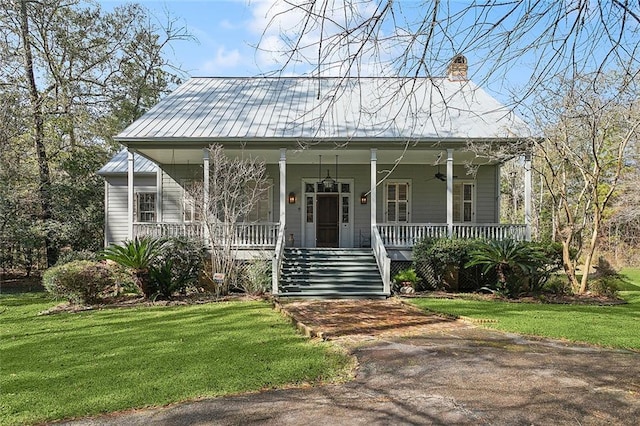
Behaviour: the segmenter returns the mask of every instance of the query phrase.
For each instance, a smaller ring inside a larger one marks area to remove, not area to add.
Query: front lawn
[[[608,347],[640,350],[640,269],[628,269],[623,271],[624,281],[620,294],[628,303],[623,305],[605,306],[581,305],[563,305],[532,303],[521,303],[464,299],[418,298],[409,300],[421,308],[443,313],[483,320],[490,320],[496,322],[483,322],[482,326],[521,334],[564,339],[572,341],[589,343]]]
[[[42,294],[0,295],[0,424],[20,424],[91,415],[136,407],[155,406],[196,398],[217,396],[309,382],[331,381],[345,377],[351,365],[349,357],[328,344],[311,342],[295,332],[288,321],[275,312],[265,302],[235,302],[173,307],[149,307],[103,310],[40,316],[36,314],[54,305]]]

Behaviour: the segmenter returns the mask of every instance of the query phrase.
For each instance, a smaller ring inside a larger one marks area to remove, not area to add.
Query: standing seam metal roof
[[[408,139],[487,138],[522,138],[531,136],[531,131],[522,120],[471,81],[453,81],[443,78],[341,78],[284,77],[280,78],[192,78],[183,84],[116,137],[120,141],[143,139],[187,139],[191,138],[220,139],[246,138],[335,139],[363,138]]]

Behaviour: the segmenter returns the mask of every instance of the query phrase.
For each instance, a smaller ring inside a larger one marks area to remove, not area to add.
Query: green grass
[[[412,303],[424,309],[476,319],[494,320],[498,322],[482,323],[483,326],[509,332],[536,336],[556,338],[608,347],[640,350],[640,269],[626,269],[622,271],[623,277],[620,294],[628,303],[623,305],[607,306],[563,305],[528,303],[514,303],[498,301],[483,301],[467,299],[445,299],[427,298],[411,299]]]
[[[288,321],[262,302],[216,303],[190,306],[113,309],[41,316],[36,315],[54,304],[42,294],[0,295],[0,424],[20,424],[91,415],[136,407],[155,406],[201,397],[239,393],[293,384],[334,380],[344,378],[351,365],[349,357],[328,344],[311,342],[295,332]]]

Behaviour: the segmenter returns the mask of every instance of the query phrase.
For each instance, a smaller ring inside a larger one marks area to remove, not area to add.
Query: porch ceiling
[[[370,149],[289,149],[286,153],[287,164],[310,164],[317,165],[320,161],[320,155],[323,164],[332,165],[336,163],[336,155],[339,164],[370,164]],[[446,149],[433,149],[427,150],[410,148],[405,151],[398,149],[377,150],[377,160],[379,164],[392,164],[399,160],[403,164],[446,164],[447,154]],[[158,164],[203,164],[203,149],[189,149],[143,148],[136,151]],[[259,150],[255,149],[225,149],[226,154],[230,156],[256,156],[262,159],[268,164],[278,163],[281,154],[278,149]],[[476,158],[475,154],[465,151],[456,151],[454,155],[454,162],[458,164],[462,163],[487,164],[488,159]]]

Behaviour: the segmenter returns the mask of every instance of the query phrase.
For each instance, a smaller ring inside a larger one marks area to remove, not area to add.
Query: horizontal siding
[[[106,239],[108,244],[116,243],[120,243],[128,238],[128,190],[126,177],[107,177],[108,202],[107,211],[107,220]],[[156,181],[155,177],[146,177],[136,177],[134,183],[136,192],[155,192],[156,188]]]
[[[495,223],[499,222],[498,213],[498,200],[496,176],[496,166],[482,166],[478,168],[476,183],[476,223]]]

